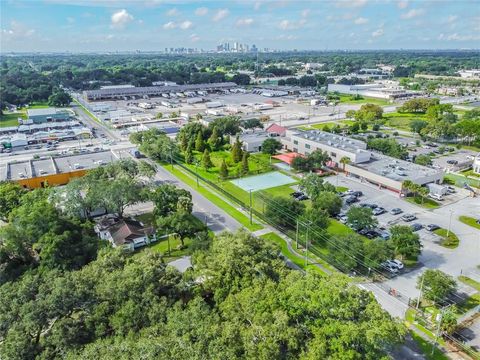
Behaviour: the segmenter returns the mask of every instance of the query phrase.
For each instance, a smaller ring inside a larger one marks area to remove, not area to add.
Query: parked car
[[[435,194],[429,193],[428,196],[433,199],[439,201],[443,201],[443,196],[439,194]]]
[[[381,267],[391,273],[396,274],[398,273],[398,268],[387,262],[385,262],[381,264]]]
[[[402,216],[401,219],[406,222],[409,222],[417,219],[417,217],[415,215],[411,214],[406,214]]]
[[[295,198],[300,196],[303,195],[303,192],[302,192],[297,191],[293,192],[289,195]]]
[[[395,259],[391,260],[387,260],[388,263],[400,270],[404,268],[404,264],[399,260]]]
[[[378,207],[379,206],[375,204],[363,203],[359,205],[362,207],[367,207],[373,210],[374,209]]]
[[[363,192],[361,191],[353,191],[351,194],[352,196],[359,197],[363,196]]]
[[[347,216],[341,216],[339,220],[341,223],[346,224],[346,223],[348,220]]]
[[[349,205],[354,203],[358,201],[357,197],[353,196],[349,196],[345,198],[345,203]]]
[[[436,230],[440,228],[438,225],[434,224],[429,224],[428,226],[427,224],[425,228],[429,231],[433,231]]]
[[[415,232],[421,230],[423,227],[424,226],[418,223],[415,223],[411,225],[411,229]]]
[[[447,160],[447,164],[454,165],[458,164],[458,161],[457,160],[449,159],[451,160]]]
[[[447,189],[448,193],[456,193],[456,189],[452,186],[447,186]]]
[[[294,198],[295,200],[300,201],[308,200],[310,198],[307,195],[303,194],[299,196]]]
[[[390,213],[394,215],[397,215],[403,212],[400,208],[395,208],[391,210]]]
[[[382,207],[376,207],[376,208],[372,210],[372,214],[376,216],[386,213],[386,210]]]

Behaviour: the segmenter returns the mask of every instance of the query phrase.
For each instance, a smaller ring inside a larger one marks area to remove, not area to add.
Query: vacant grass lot
[[[7,113],[0,116],[0,127],[6,127],[17,126],[18,124],[18,119],[19,117],[25,119],[26,119],[26,117],[24,113]]]
[[[340,103],[345,104],[365,104],[367,103],[379,105],[388,105],[391,103],[387,100],[382,99],[367,97],[363,97],[360,99],[355,100],[352,95],[348,94],[341,94],[340,97]]]
[[[476,179],[468,178],[462,175],[451,173],[444,175],[444,179],[445,178],[451,181],[456,185],[460,187],[463,187],[465,183],[469,184],[471,186],[476,188],[480,188],[480,179]]]
[[[470,286],[480,292],[480,283],[466,276],[465,276],[462,275],[458,277],[458,280],[465,284],[466,284]]]
[[[434,233],[441,237],[442,239],[440,245],[444,246],[444,247],[452,249],[458,247],[459,243],[459,240],[457,236],[451,230],[448,234],[448,237],[447,234],[448,230],[442,228],[434,230]]]
[[[477,229],[480,229],[480,224],[476,223],[477,219],[473,218],[474,217],[464,216],[460,216],[458,220],[465,224],[466,224]]]

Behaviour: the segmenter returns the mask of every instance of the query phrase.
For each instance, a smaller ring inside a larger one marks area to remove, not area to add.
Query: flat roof
[[[297,130],[292,136],[298,137],[328,146],[344,150],[350,152],[356,152],[359,150],[366,151],[366,143],[358,140],[343,136],[322,131],[318,130],[311,130],[305,131]]]
[[[259,133],[255,133],[241,134],[239,137],[240,141],[242,141],[248,143],[252,142],[253,141],[261,141],[271,137],[269,133],[263,132]],[[232,139],[234,138],[233,136]]]
[[[50,107],[48,108],[28,109],[27,110],[27,114],[29,117],[32,116],[38,116],[55,115],[59,113],[66,113],[67,111],[63,109],[53,108],[54,107]]]
[[[393,180],[401,182],[408,179],[412,180],[419,178],[440,174],[444,171],[437,169],[431,168],[417,164],[383,155],[378,153],[372,152],[371,159],[367,162],[356,164],[352,164],[352,166],[364,169],[372,173],[386,177]]]
[[[87,170],[116,161],[119,158],[112,152],[108,150],[106,151],[90,152],[73,155],[60,156],[56,157],[46,157],[38,159],[7,163],[0,167],[0,180],[20,180],[29,178],[69,172],[80,170]]]
[[[235,87],[238,85],[232,82],[225,82],[221,83],[192,84],[185,85],[167,86],[134,87],[130,88],[99,89],[97,90],[87,90],[83,92],[88,97],[111,96],[128,96],[130,95],[155,93],[172,92],[192,91],[199,90],[206,90],[222,88],[228,88]]]

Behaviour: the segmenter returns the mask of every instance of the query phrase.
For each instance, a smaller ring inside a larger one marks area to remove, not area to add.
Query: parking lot
[[[387,228],[395,224],[406,225],[417,223],[424,225],[435,224],[445,228],[450,227],[460,240],[459,246],[455,249],[448,249],[439,244],[440,240],[438,236],[424,228],[418,232],[423,245],[423,251],[419,258],[419,263],[417,267],[390,280],[386,283],[408,297],[412,298],[418,296],[418,291],[416,287],[416,279],[426,268],[439,269],[455,277],[468,270],[473,271],[480,263],[480,231],[472,228],[458,221],[458,216],[465,215],[480,217],[480,199],[468,197],[468,193],[462,189],[457,189],[457,194],[451,195],[451,200],[443,201],[441,207],[437,209],[426,209],[410,203],[403,199],[397,194],[389,190],[379,188],[371,184],[363,182],[357,179],[347,177],[342,174],[328,177],[324,179],[336,186],[343,186],[353,190],[363,191],[363,195],[355,205],[362,203],[373,203],[386,209],[387,213],[377,216],[380,226]],[[413,214],[418,218],[410,222],[406,222],[400,219],[403,214]],[[388,212],[394,208],[399,208],[403,210],[401,214],[393,215]],[[476,280],[480,282],[480,273]]]

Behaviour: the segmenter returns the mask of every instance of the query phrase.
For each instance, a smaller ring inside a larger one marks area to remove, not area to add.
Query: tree
[[[201,162],[203,167],[208,171],[208,169],[214,166],[214,165],[211,160],[210,155],[210,153],[208,149],[205,149],[204,153],[203,154]]]
[[[420,165],[427,166],[428,166],[432,164],[432,160],[431,160],[430,156],[424,154],[420,154],[415,157],[415,163]]]
[[[262,144],[262,151],[263,153],[272,155],[276,154],[277,150],[283,149],[282,148],[282,143],[276,139],[274,138],[267,138]]]
[[[264,126],[260,120],[255,118],[251,118],[253,119],[248,119],[244,121],[243,120],[242,127],[245,129],[253,129],[257,128],[262,129],[264,128]]]
[[[308,157],[301,156],[297,156],[291,161],[291,166],[294,170],[302,172],[307,172],[312,170],[312,164],[311,159],[310,161]]]
[[[357,234],[347,234],[332,237],[327,245],[331,259],[339,269],[348,272],[358,267],[363,260],[363,238]]]
[[[225,161],[225,159],[223,159],[219,170],[219,174],[221,179],[227,179],[229,173],[227,165]]]
[[[248,174],[249,170],[249,164],[248,160],[249,156],[249,153],[245,151],[242,156],[242,173],[245,174],[243,175]]]
[[[326,210],[329,215],[333,217],[337,215],[340,211],[342,207],[343,203],[341,198],[335,193],[330,191],[320,191],[315,197],[315,199],[311,205],[315,208]]]
[[[284,228],[293,228],[297,225],[295,224],[296,218],[300,216],[304,213],[305,209],[305,205],[302,203],[293,199],[279,196],[281,197],[274,197],[270,199],[265,199],[266,205],[265,212],[265,216],[273,223]]]
[[[355,112],[355,119],[358,121],[372,122],[372,121],[381,119],[383,115],[383,108],[380,106],[373,104],[363,104],[359,110]]]
[[[181,150],[184,151],[186,150],[189,144],[193,143],[192,151],[194,148],[195,142],[197,138],[199,132],[201,132],[202,136],[208,134],[208,129],[204,127],[201,123],[195,122],[190,122],[182,126],[177,136],[177,141],[180,145]]]
[[[150,180],[156,175],[157,171],[156,167],[153,164],[146,161],[139,161],[138,164],[138,169],[139,175],[144,176]]]
[[[457,329],[458,328],[457,317],[457,309],[455,305],[453,305],[446,308],[443,312],[443,314],[441,320],[441,330],[449,335],[453,334]]]
[[[166,217],[178,211],[183,208],[183,212],[191,213],[191,209],[193,208],[192,197],[190,193],[186,190],[178,188],[170,184],[161,184],[154,189],[149,195],[149,200],[154,203],[154,214],[157,218]]]
[[[218,130],[220,136],[231,135],[235,135],[241,131],[240,126],[240,118],[236,116],[227,116],[223,117],[216,118],[210,122],[208,128],[212,131],[216,126]]]
[[[180,211],[172,214],[166,217],[157,218],[157,226],[161,229],[166,230],[164,231],[171,234],[173,233],[177,234],[181,242],[182,247],[186,246],[185,245],[184,239],[193,237],[197,233],[204,230],[205,226],[189,213],[187,212]]]
[[[386,241],[382,239],[376,239],[370,240],[366,239],[364,243],[364,262],[366,266],[372,269],[376,269],[380,267],[382,263],[387,260],[392,258],[394,254],[391,245],[390,241]]]
[[[416,133],[419,134],[420,134],[423,129],[424,129],[428,124],[429,123],[423,120],[415,119],[410,122],[410,127],[411,131]]]
[[[235,82],[238,85],[249,85],[250,83],[250,77],[248,74],[240,73],[239,74],[235,74],[232,78],[231,81]]]
[[[401,256],[402,259],[406,257],[416,257],[420,254],[422,246],[419,236],[412,230],[410,226],[400,225],[395,225],[390,228],[391,236],[390,240],[394,249],[394,253]]]
[[[455,291],[457,287],[457,284],[453,277],[439,270],[435,269],[427,269],[421,276],[417,278],[417,287],[418,289],[422,288],[422,296],[426,299],[432,301],[436,303],[443,303],[449,295]]]
[[[134,133],[130,135],[130,141],[134,144],[138,144],[140,152],[141,151],[151,158],[155,160],[170,161],[178,156],[178,149],[175,143],[161,130],[155,128],[150,130]]]
[[[355,117],[356,111],[354,110],[348,110],[345,115],[347,117],[345,118],[351,119]]]
[[[349,164],[350,164],[351,161],[349,157],[348,157],[345,156],[340,159],[340,163],[341,163],[343,168],[343,172],[345,172],[345,166]]]
[[[157,119],[162,119],[163,117],[163,113],[159,112],[155,115],[156,120]]]
[[[336,191],[334,186],[329,183],[325,182],[321,177],[313,173],[309,173],[302,178],[299,183],[299,188],[307,194],[312,200],[315,203],[319,195],[323,192],[331,192],[335,193]]]
[[[378,151],[386,155],[397,158],[402,159],[406,159],[408,156],[408,151],[400,144],[394,139],[373,138],[367,141],[367,146],[369,149],[373,149]]]
[[[242,144],[240,141],[238,135],[232,147],[231,153],[232,151],[232,160],[236,163],[240,162],[242,158],[243,155]]]
[[[194,160],[193,151],[192,152],[192,147],[189,145],[186,150],[185,155],[185,163],[188,164],[192,164]]]
[[[16,183],[4,181],[5,182],[0,182],[0,219],[4,221],[8,221],[9,214],[17,207],[20,205],[21,199],[26,192],[26,190]]]
[[[219,136],[217,128],[215,127],[213,130],[211,135],[208,141],[209,144],[211,149],[214,150],[214,151],[219,149],[222,144],[222,140]]]
[[[308,159],[311,161],[313,169],[316,170],[320,169],[331,159],[327,152],[319,149],[317,149],[313,151],[308,155]]]
[[[53,92],[53,93],[48,99],[48,104],[51,106],[61,107],[68,106],[72,101],[72,97],[66,92],[62,89],[57,89],[57,90]]]
[[[312,227],[314,231],[319,232],[327,229],[330,223],[329,215],[327,211],[321,208],[317,207],[313,207],[305,211],[305,212],[300,218],[300,222],[307,225]],[[317,241],[321,242],[321,239],[317,239]]]
[[[347,221],[349,225],[353,228],[357,230],[366,229],[371,229],[375,227],[378,223],[377,219],[372,215],[372,210],[369,208],[365,208],[354,206],[348,210],[347,214]]]
[[[199,131],[196,136],[195,145],[195,150],[199,152],[203,152],[205,149],[205,143],[203,137],[203,135],[201,131]]]

